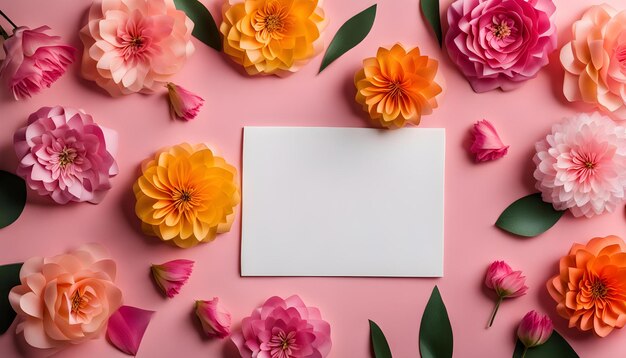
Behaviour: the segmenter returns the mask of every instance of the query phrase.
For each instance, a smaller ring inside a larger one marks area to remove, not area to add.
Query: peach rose
[[[560,59],[565,71],[564,84],[563,88],[565,97],[570,101],[581,101],[592,104],[605,111],[614,114],[618,119],[626,120],[626,11],[618,12],[609,5],[604,4],[590,7],[573,26],[573,40],[563,47],[560,54]]]
[[[16,332],[23,332],[26,342],[36,348],[49,348],[58,347],[69,343],[77,344],[97,337],[105,328],[109,318],[122,304],[122,293],[114,283],[116,268],[115,262],[109,258],[106,249],[97,244],[88,244],[73,252],[48,258],[36,257],[27,260],[22,267],[20,273],[21,284],[13,288],[9,294],[10,303],[20,319]]]

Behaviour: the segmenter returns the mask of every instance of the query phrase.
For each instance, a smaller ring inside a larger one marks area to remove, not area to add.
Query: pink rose
[[[474,155],[477,162],[489,161],[499,159],[507,154],[509,146],[504,144],[500,138],[494,126],[488,120],[483,120],[475,123],[472,129],[472,133],[473,141],[470,150]]]
[[[14,136],[14,147],[20,162],[16,173],[24,178],[31,189],[35,190],[41,195],[49,195],[56,203],[63,204],[71,201],[99,203],[111,187],[110,178],[118,173],[118,169],[113,156],[117,142],[117,133],[97,125],[91,116],[79,110],[57,106],[55,107],[44,107],[30,115],[27,125],[17,130]]]
[[[24,99],[37,93],[42,89],[50,86],[65,73],[68,66],[74,61],[76,49],[60,43],[60,37],[47,35],[43,33],[51,28],[42,26],[32,30],[26,27],[19,27],[15,29],[13,35],[6,40],[3,45],[6,58],[4,60],[0,69],[0,76],[4,78],[16,99]]]
[[[13,288],[9,294],[9,300],[19,319],[17,333],[23,332],[26,343],[37,348],[51,348],[69,344],[77,344],[97,337],[105,329],[108,319],[122,304],[122,292],[114,283],[116,272],[116,263],[109,258],[107,250],[97,244],[90,244],[70,253],[47,258],[35,257],[26,261],[20,271],[21,284]]]
[[[94,81],[114,96],[139,92],[150,93],[164,86],[182,67],[188,57],[195,51],[191,39],[191,35],[194,25],[184,12],[176,9],[173,0],[132,1],[128,0],[102,0],[94,2],[90,10],[88,23],[79,33],[84,46],[82,73],[85,78]]]
[[[284,300],[279,297],[271,297],[260,307],[255,310],[250,317],[243,318],[241,331],[233,334],[231,338],[238,348],[242,358],[267,357],[325,358],[329,353],[331,348],[330,325],[322,319],[320,312],[317,308],[307,307],[298,296],[294,295]]]
[[[230,335],[231,329],[231,314],[223,308],[217,297],[216,297],[209,301],[204,301],[200,300],[196,301],[196,314],[200,320],[205,334],[209,337],[214,337],[222,339]]]
[[[493,290],[496,294],[498,296],[488,324],[488,328],[492,326],[502,301],[507,298],[514,298],[526,295],[528,288],[525,283],[525,276],[523,276],[521,271],[513,271],[509,265],[503,261],[494,261],[488,268],[485,279],[485,284],[488,288]]]
[[[524,345],[526,349],[538,346],[544,344],[551,336],[553,332],[553,324],[551,319],[546,315],[542,315],[533,310],[529,312],[524,316],[517,329],[517,336]]]
[[[506,91],[517,88],[522,82],[535,77],[538,71],[548,63],[548,55],[556,46],[556,29],[553,18],[556,7],[551,0],[456,0],[448,9],[448,20],[450,27],[445,39],[447,50],[452,60],[467,78],[475,92],[484,92],[500,88]]]

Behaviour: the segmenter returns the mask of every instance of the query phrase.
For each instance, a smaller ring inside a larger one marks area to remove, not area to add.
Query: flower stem
[[[492,326],[501,303],[502,303],[503,298],[501,297],[500,296],[496,302],[496,303],[492,313],[488,324],[488,328]]]
[[[526,354],[528,350],[528,347],[525,346],[523,352],[521,356],[521,358],[525,358]]]
[[[0,10],[0,15],[3,17],[12,25],[14,29],[18,27],[9,17]]]

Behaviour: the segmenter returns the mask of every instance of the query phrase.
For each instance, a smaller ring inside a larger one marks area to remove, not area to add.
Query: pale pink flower
[[[204,102],[204,99],[187,90],[182,87],[168,81],[167,85],[169,102],[170,104],[170,112],[172,117],[188,121],[195,118]]]
[[[325,358],[329,353],[331,348],[330,325],[322,319],[320,312],[317,308],[307,307],[298,296],[294,295],[284,300],[279,297],[271,297],[260,307],[253,311],[252,315],[243,319],[241,331],[234,333],[231,338],[237,347],[242,358],[264,357],[289,358]]]
[[[489,322],[489,327],[493,324],[496,314],[504,298],[514,298],[522,296],[526,294],[529,288],[525,285],[525,276],[522,275],[521,271],[513,271],[511,267],[503,261],[494,261],[489,267],[485,279],[485,285],[497,294],[497,300]]]
[[[117,133],[96,124],[91,116],[80,110],[56,106],[42,108],[30,115],[27,125],[17,130],[14,136],[14,148],[20,162],[16,173],[24,178],[31,189],[35,190],[41,195],[49,195],[56,203],[63,204],[71,201],[80,202],[87,201],[96,204],[102,201],[106,193],[111,187],[110,178],[119,172],[113,156],[117,146]]]
[[[6,40],[3,45],[6,58],[4,60],[0,69],[0,75],[7,83],[15,98],[19,100],[29,97],[43,89],[49,87],[64,74],[68,66],[74,61],[76,49],[60,42],[60,37],[46,35],[45,31],[49,30],[49,26],[42,26],[32,30],[26,27],[19,27],[15,29],[13,35]]]
[[[553,325],[552,321],[548,316],[539,314],[534,310],[529,312],[524,316],[517,329],[517,336],[524,345],[526,349],[538,346],[544,344],[549,339],[553,332]]]
[[[158,265],[151,265],[151,271],[154,279],[158,286],[167,297],[171,298],[178,294],[183,285],[187,282],[192,272],[194,261],[182,259],[177,259]]]
[[[475,123],[472,129],[472,133],[473,141],[470,150],[474,155],[477,162],[491,161],[502,157],[507,154],[509,146],[508,145],[504,145],[495,128],[488,120],[483,120]]]
[[[23,332],[26,342],[33,347],[45,349],[71,344],[76,344],[99,337],[101,332],[105,329],[109,318],[122,304],[122,291],[115,285],[116,263],[109,258],[107,250],[98,244],[89,244],[69,253],[47,258],[37,257],[26,260],[20,271],[21,284],[11,289],[8,300],[19,317],[16,333]]]
[[[569,210],[576,217],[584,216],[589,217],[607,212],[612,212],[623,204],[625,198],[626,182],[626,128],[617,125],[609,118],[598,113],[590,114],[579,114],[553,126],[552,131],[545,139],[536,144],[536,154],[533,159],[536,166],[534,176],[537,181],[536,188],[541,191],[543,200],[553,205],[556,210]]]
[[[447,13],[449,28],[445,40],[447,50],[452,60],[469,81],[474,91],[483,92],[499,88],[506,91],[517,88],[525,81],[535,77],[540,69],[549,63],[548,55],[556,46],[556,27],[554,21],[555,6],[552,0],[457,0],[450,5]]]
[[[114,96],[139,92],[152,93],[166,84],[183,66],[187,59],[195,51],[191,39],[191,35],[194,25],[184,12],[176,9],[173,0],[151,0],[147,1],[125,0],[96,0],[90,8],[88,24],[79,32],[84,46],[82,73],[85,78],[94,81]]]
[[[209,301],[196,300],[196,307],[195,311],[202,325],[205,334],[209,337],[214,337],[222,339],[230,335],[231,321],[231,316],[229,312],[222,307],[217,297],[216,297]]]

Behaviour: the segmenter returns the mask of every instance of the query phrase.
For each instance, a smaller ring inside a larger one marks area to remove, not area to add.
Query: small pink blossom
[[[285,300],[279,297],[271,297],[260,307],[253,311],[252,315],[243,319],[241,331],[234,333],[231,338],[237,347],[242,358],[264,357],[281,358],[322,358],[327,357],[331,349],[330,325],[322,319],[320,311],[316,308],[306,306],[298,296],[294,295]]]
[[[548,316],[539,314],[534,310],[529,312],[524,316],[517,329],[517,336],[524,345],[526,349],[538,346],[544,344],[549,339],[553,332],[553,325],[552,321]]]
[[[491,161],[502,157],[507,154],[509,146],[508,145],[504,145],[495,128],[488,120],[483,120],[475,123],[472,129],[473,142],[470,148],[471,153],[473,153],[477,162]]]
[[[71,46],[61,44],[59,36],[50,36],[44,33],[51,28],[42,26],[32,30],[26,27],[19,27],[15,29],[13,35],[6,40],[3,45],[6,56],[0,68],[0,75],[7,83],[16,100],[27,98],[37,93],[42,89],[49,87],[64,74],[68,66],[74,61],[76,49]]]
[[[526,294],[529,288],[525,285],[525,278],[520,271],[513,271],[511,267],[503,261],[495,261],[488,268],[485,280],[485,285],[496,292],[498,298],[489,323],[489,327],[492,325],[502,300],[506,298],[513,298],[522,296]]]
[[[214,337],[222,339],[230,335],[231,319],[230,313],[222,307],[217,297],[216,297],[209,301],[204,301],[200,300],[196,301],[196,307],[195,311],[202,325],[205,334],[209,337]]]
[[[158,265],[154,264],[151,267],[151,271],[156,283],[167,297],[171,298],[178,294],[183,285],[187,282],[192,272],[194,261],[182,259],[179,259],[171,261]]]
[[[167,85],[169,97],[170,109],[171,117],[188,121],[195,118],[204,102],[202,98],[187,90],[182,87],[170,82]]]

